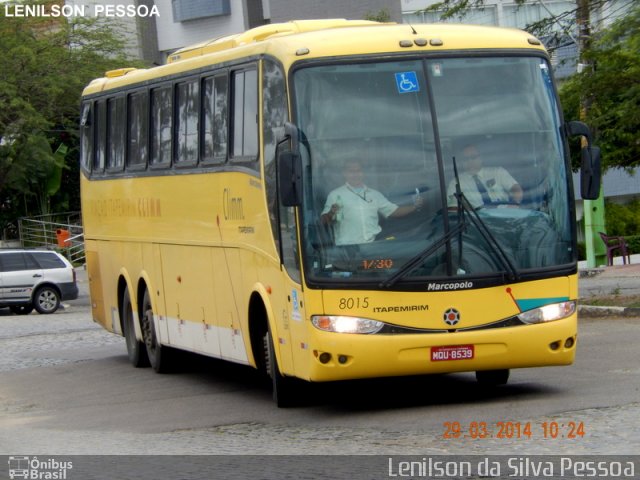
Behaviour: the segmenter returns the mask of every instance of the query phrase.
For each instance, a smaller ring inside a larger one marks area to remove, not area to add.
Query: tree
[[[64,171],[77,156],[74,148],[77,144],[79,99],[83,88],[92,78],[103,76],[105,71],[130,63],[125,58],[123,37],[116,27],[99,18],[32,17],[11,15],[13,5],[5,4],[10,16],[5,16],[5,9],[0,9],[0,43],[3,47],[3,54],[0,58],[0,228],[5,229],[8,223],[23,215],[48,212],[52,198],[62,206],[76,195],[71,190],[80,188],[76,177],[71,185],[64,185],[67,180]],[[68,154],[61,156],[59,146],[63,143],[68,147]],[[67,208],[79,209],[79,205],[66,204]],[[50,207],[57,209],[57,204]]]
[[[640,165],[640,141],[637,134],[640,129],[640,7],[636,5],[621,19],[608,28],[592,34],[588,42],[583,42],[582,61],[595,67],[573,76],[561,84],[560,94],[566,119],[582,119],[592,127],[596,142],[602,149],[603,167],[615,167],[632,168]],[[576,7],[558,15],[551,15],[524,27],[525,30],[542,39],[550,52],[560,46],[577,41],[576,18],[580,7],[586,5],[592,12],[606,4],[606,0],[585,0],[576,2]],[[469,9],[484,7],[486,0],[444,0],[427,8],[426,11],[437,11],[442,20],[464,17]],[[587,99],[589,108],[583,118],[580,112],[582,99]],[[528,0],[515,0],[518,5],[533,4]],[[574,166],[578,168],[577,157]]]
[[[577,118],[580,106],[581,95],[587,95],[589,102],[589,109],[584,120],[590,125],[601,148],[604,165],[608,167],[634,168],[640,166],[640,139],[638,135],[640,128],[640,6],[635,6],[622,18],[617,21],[609,28],[594,36],[590,47],[584,54],[585,59],[594,66],[593,71],[578,73],[561,86],[561,97],[566,114],[570,118]]]
[[[384,8],[377,12],[368,12],[363,19],[367,20],[385,23],[386,22],[391,22],[391,14],[387,8]]]

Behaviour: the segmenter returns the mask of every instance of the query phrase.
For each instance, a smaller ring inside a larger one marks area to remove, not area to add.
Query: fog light
[[[558,350],[560,347],[561,342],[559,341],[555,341],[549,345],[550,349],[556,351],[554,350]]]
[[[319,361],[324,364],[328,363],[331,359],[331,354],[326,352],[324,352],[319,355]]]
[[[348,360],[348,357],[345,355],[339,355],[338,360],[339,363],[342,364],[346,364]]]
[[[575,341],[573,337],[571,337],[566,339],[564,346],[568,349],[573,347],[575,343]]]

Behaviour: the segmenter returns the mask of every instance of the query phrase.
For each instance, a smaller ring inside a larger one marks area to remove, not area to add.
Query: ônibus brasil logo
[[[11,480],[16,479],[59,480],[64,480],[68,478],[67,473],[73,468],[72,461],[60,461],[51,458],[43,459],[38,459],[38,457],[20,456],[9,456],[8,465],[9,463],[9,476]]]

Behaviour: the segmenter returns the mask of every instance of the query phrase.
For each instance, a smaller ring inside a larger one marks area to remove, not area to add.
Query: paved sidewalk
[[[640,255],[631,255],[631,263],[624,265],[621,258],[616,258],[613,266],[587,268],[582,261],[579,270],[579,297],[583,299],[593,296],[621,295],[619,296],[640,295]],[[578,310],[582,316],[628,316],[640,318],[640,308],[613,307],[580,305]]]

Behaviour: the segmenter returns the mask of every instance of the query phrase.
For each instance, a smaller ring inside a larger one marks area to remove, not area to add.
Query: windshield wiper
[[[407,262],[394,274],[381,283],[379,284],[380,288],[390,288],[399,280],[414,270],[427,258],[435,252],[441,247],[450,241],[452,237],[460,233],[466,228],[466,224],[463,222],[459,222],[457,226],[450,230],[437,241],[427,247]]]
[[[482,219],[479,215],[476,209],[474,209],[464,194],[456,192],[457,200],[462,207],[463,212],[462,215],[467,214],[476,228],[492,250],[498,260],[508,275],[509,280],[517,280],[519,277],[519,273],[500,244]],[[462,241],[460,241],[460,247],[462,250]]]
[[[450,241],[453,236],[460,234],[459,245],[459,262],[462,263],[463,251],[463,245],[462,234],[468,225],[466,219],[468,217],[492,250],[499,262],[507,273],[510,280],[516,280],[520,277],[516,268],[511,261],[504,250],[461,190],[455,157],[453,159],[454,173],[456,184],[456,190],[455,195],[458,206],[458,222],[456,226],[452,228],[436,242],[427,247],[402,266],[396,273],[380,284],[380,288],[389,288],[417,268],[422,262],[436,251],[442,246]]]

